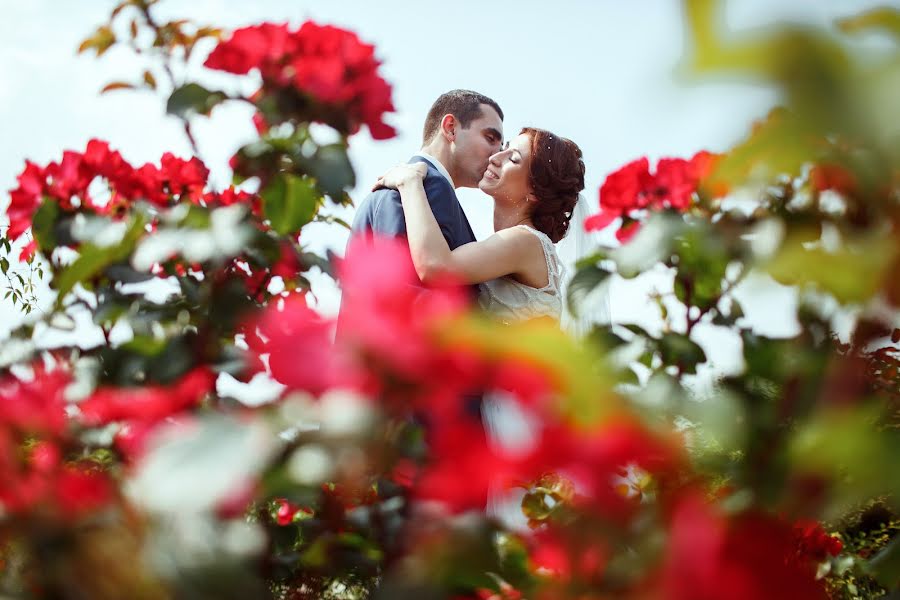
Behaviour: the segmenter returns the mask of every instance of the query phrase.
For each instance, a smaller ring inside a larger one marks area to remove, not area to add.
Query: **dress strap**
[[[516,227],[524,228],[532,233],[538,238],[541,243],[547,267],[548,277],[548,284],[540,289],[544,291],[553,291],[558,293],[561,274],[560,269],[560,263],[555,251],[555,246],[548,236],[542,232],[528,225],[521,224]]]

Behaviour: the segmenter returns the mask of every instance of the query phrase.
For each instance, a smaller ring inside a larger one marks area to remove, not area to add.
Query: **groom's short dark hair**
[[[438,97],[430,109],[426,117],[423,132],[423,143],[428,143],[437,134],[442,117],[447,114],[453,114],[464,129],[468,128],[474,120],[482,116],[481,105],[487,105],[495,109],[502,121],[504,117],[503,111],[494,100],[482,94],[469,90],[456,89],[445,93]]]

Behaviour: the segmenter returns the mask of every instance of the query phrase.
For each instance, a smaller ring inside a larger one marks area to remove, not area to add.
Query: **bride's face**
[[[531,190],[528,182],[531,157],[531,138],[526,134],[520,134],[509,142],[507,147],[491,156],[487,167],[478,186],[481,190],[495,198],[516,202],[524,201],[526,196]]]

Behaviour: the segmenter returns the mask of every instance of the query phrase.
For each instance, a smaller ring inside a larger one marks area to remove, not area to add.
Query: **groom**
[[[422,149],[408,161],[427,163],[427,174],[423,182],[427,198],[441,230],[451,250],[475,240],[474,235],[455,193],[455,188],[476,187],[487,167],[490,156],[500,150],[503,136],[502,128],[503,112],[495,101],[479,93],[467,90],[454,90],[443,94],[435,101],[427,115],[424,126]],[[380,189],[369,194],[361,203],[352,223],[353,234],[369,232],[386,236],[406,236],[406,224],[399,192],[392,189]]]

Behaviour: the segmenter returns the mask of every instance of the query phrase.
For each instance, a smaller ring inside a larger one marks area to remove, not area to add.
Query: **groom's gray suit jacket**
[[[424,186],[427,198],[444,237],[452,250],[467,243],[475,241],[475,237],[451,184],[438,170],[434,165],[422,156],[414,156],[408,163],[425,162],[428,170],[424,182]],[[352,223],[352,230],[354,234],[370,232],[387,236],[406,236],[406,223],[399,192],[391,189],[382,189],[371,193],[360,204]]]

